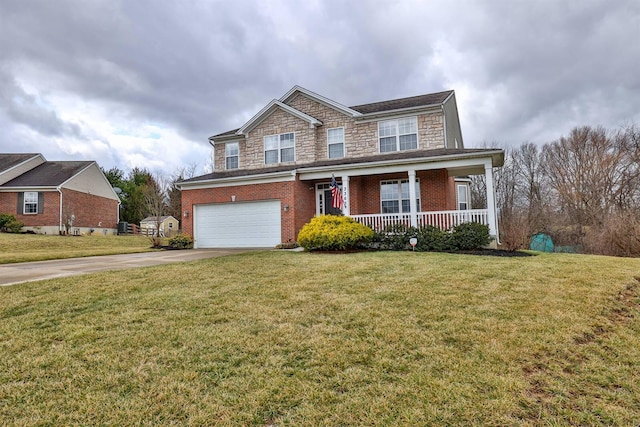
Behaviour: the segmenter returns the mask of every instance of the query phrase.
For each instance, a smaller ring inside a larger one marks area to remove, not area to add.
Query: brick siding
[[[67,213],[75,215],[74,227],[98,227],[99,222],[102,228],[117,228],[117,217],[118,201],[67,189],[63,189],[63,200],[64,206],[63,215]],[[0,193],[0,213],[6,213],[15,215],[17,220],[22,221],[26,227],[53,227],[58,228],[60,223],[60,193],[56,191],[43,192],[44,198],[43,214],[18,214],[18,192]]]
[[[316,213],[316,184],[327,181],[296,181],[247,185],[206,189],[182,190],[183,211],[189,211],[189,218],[183,218],[183,233],[193,236],[193,205],[217,203],[232,203],[232,196],[235,196],[235,203],[254,201],[281,200],[281,242],[295,241],[300,230]],[[418,171],[416,175],[420,180],[421,204],[420,211],[455,210],[455,184],[453,178],[448,178],[446,169],[433,171]],[[351,214],[373,214],[380,213],[380,180],[408,179],[407,173],[398,173],[372,176],[358,176],[350,178],[350,187]],[[289,207],[285,212],[284,208],[285,204]]]

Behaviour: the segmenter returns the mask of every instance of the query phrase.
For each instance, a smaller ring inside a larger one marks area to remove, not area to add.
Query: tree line
[[[548,233],[557,245],[569,246],[580,252],[621,256],[640,256],[640,129],[634,125],[613,130],[587,126],[573,128],[569,135],[541,146],[530,143],[505,148],[505,166],[494,171],[501,244],[508,249],[528,248],[531,236],[537,233]],[[472,207],[486,208],[485,176],[473,176],[472,181]]]
[[[141,220],[150,217],[172,216],[181,221],[181,192],[175,186],[176,182],[194,176],[196,168],[195,164],[188,167],[180,168],[170,175],[157,172],[153,173],[144,168],[134,168],[127,174],[122,170],[116,167],[102,171],[112,187],[119,189],[120,207],[120,220],[130,223],[139,224]]]

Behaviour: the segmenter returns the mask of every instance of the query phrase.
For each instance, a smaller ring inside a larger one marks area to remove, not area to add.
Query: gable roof
[[[446,91],[409,97],[371,103],[349,107],[352,109],[362,114],[367,114],[412,108],[434,106],[441,105],[450,97],[454,94],[453,90]]]
[[[32,158],[40,156],[40,154],[36,153],[0,153],[0,173],[19,165]]]
[[[149,216],[140,221],[141,223],[144,222],[156,222],[157,218],[156,216]],[[176,221],[178,221],[176,218],[170,215],[166,216],[161,216],[160,218],[160,222],[164,222],[166,220],[170,218],[172,218]]]
[[[314,126],[318,126],[322,124],[322,122],[313,117],[290,106],[280,101],[274,99],[266,106],[246,123],[236,131],[236,135],[245,134],[251,130],[265,119],[277,109],[279,108],[290,114],[295,116],[305,121],[309,122],[310,125]]]
[[[12,180],[7,182],[0,186],[1,188],[10,187],[55,187],[64,183],[74,176],[81,172],[88,167],[95,163],[94,161],[47,161],[17,177]]]
[[[273,100],[240,128],[220,133],[209,137],[209,141],[212,142],[217,139],[226,140],[246,134],[265,119],[278,107],[316,126],[322,125],[322,122],[286,104],[290,100],[296,95],[300,93],[324,105],[339,111],[356,119],[364,119],[368,116],[400,110],[432,107],[442,105],[451,97],[455,95],[453,90],[377,102],[348,107],[330,99],[297,85],[285,93],[279,100]]]

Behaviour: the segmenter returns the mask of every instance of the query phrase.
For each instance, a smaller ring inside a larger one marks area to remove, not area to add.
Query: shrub
[[[411,249],[409,241],[414,236],[417,240],[416,251],[453,251],[478,249],[489,244],[491,240],[488,226],[475,223],[464,223],[448,231],[442,230],[434,226],[427,226],[417,229],[413,227],[400,224],[393,225],[386,227],[384,231],[376,233],[372,242],[372,248],[386,250],[406,250]]]
[[[461,224],[453,228],[449,237],[449,250],[473,250],[482,248],[490,243],[491,239],[488,226],[473,222]]]
[[[434,226],[429,225],[418,229],[416,250],[423,251],[444,251],[451,250],[451,234]]]
[[[193,247],[193,240],[191,236],[185,235],[178,235],[169,239],[169,247],[173,249],[189,249]]]
[[[402,224],[394,224],[386,227],[383,231],[375,233],[372,242],[374,248],[384,250],[393,250],[398,251],[411,249],[409,239],[417,236],[418,231],[416,228]]]
[[[11,233],[19,233],[24,225],[24,222],[18,221],[14,215],[6,214],[0,214],[0,230],[5,231]]]
[[[298,238],[298,244],[307,250],[343,250],[364,247],[370,243],[373,237],[374,233],[372,229],[357,222],[350,217],[331,215],[322,215],[312,219],[309,223],[305,224],[299,233]]]

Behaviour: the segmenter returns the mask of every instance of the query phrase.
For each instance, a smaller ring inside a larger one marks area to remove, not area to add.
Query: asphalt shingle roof
[[[57,186],[63,183],[93,163],[92,161],[48,161],[2,185],[1,187],[33,187],[40,186],[44,187]]]
[[[7,170],[21,163],[38,155],[37,153],[2,153],[0,156],[0,172]]]
[[[451,90],[421,95],[377,102],[348,107],[362,114],[369,114],[408,108],[428,106],[441,104],[454,92]],[[212,138],[216,138],[234,135],[240,128],[228,131],[212,136]]]
[[[226,178],[273,173],[290,171],[296,169],[302,169],[338,165],[362,164],[416,158],[426,158],[453,155],[463,156],[469,154],[473,154],[493,152],[497,149],[443,149],[417,150],[412,150],[352,158],[333,159],[301,164],[291,164],[272,167],[253,169],[238,169],[215,172],[180,181],[180,183],[196,182]]]
[[[435,105],[438,105],[444,102],[453,92],[452,90],[440,92],[391,100],[370,103],[351,107],[350,108],[363,114],[367,114],[395,110],[416,107]]]

